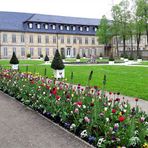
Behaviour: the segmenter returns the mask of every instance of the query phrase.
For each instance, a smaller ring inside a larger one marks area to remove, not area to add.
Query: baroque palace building
[[[79,53],[81,57],[84,54],[89,57],[90,55],[99,56],[100,53],[104,54],[104,45],[100,45],[97,40],[96,33],[98,25],[100,20],[98,19],[78,18],[74,17],[56,16],[50,15],[34,14],[28,13],[6,12],[0,12],[0,58],[3,59],[10,58],[12,55],[12,51],[16,52],[17,57],[21,59],[25,59],[27,54],[31,54],[31,58],[39,58],[42,53],[44,57],[46,53],[51,59],[54,55],[56,49],[58,48],[60,52],[64,54],[66,58],[67,57],[75,57]],[[107,54],[108,54],[106,50],[105,52]]]

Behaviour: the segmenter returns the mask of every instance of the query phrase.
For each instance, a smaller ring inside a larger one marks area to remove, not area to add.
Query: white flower
[[[124,107],[127,108],[127,105],[125,103]]]
[[[86,109],[86,105],[83,105],[83,109]]]
[[[104,138],[100,138],[98,141],[97,146],[100,147],[101,147],[102,143],[105,142]]]
[[[71,130],[72,130],[77,126],[74,124],[75,123],[71,124],[70,129]]]
[[[106,107],[105,106],[104,111],[107,111],[108,108]]]
[[[106,118],[106,122],[109,122],[109,118]]]
[[[85,130],[83,130],[80,135],[82,139],[83,138],[84,138],[88,136],[87,133],[87,131]]]
[[[43,96],[44,95],[47,93],[43,92]]]

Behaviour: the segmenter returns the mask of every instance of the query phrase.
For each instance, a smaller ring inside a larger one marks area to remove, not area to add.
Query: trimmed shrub
[[[76,59],[80,59],[80,57],[79,52],[76,57]]]
[[[110,54],[109,61],[114,61],[114,59],[113,54]]]
[[[48,58],[47,53],[44,59],[44,61],[49,61],[49,56]]]
[[[86,57],[85,51],[83,54],[83,57]]]
[[[65,66],[64,65],[60,54],[58,50],[58,48],[55,53],[54,57],[51,64],[51,68],[55,70],[60,70],[64,69]]]
[[[133,54],[131,53],[129,57],[129,60],[134,60]]]
[[[16,55],[14,51],[10,60],[10,64],[19,64],[18,57],[17,59]]]
[[[27,58],[31,58],[31,54],[28,53],[27,56]]]

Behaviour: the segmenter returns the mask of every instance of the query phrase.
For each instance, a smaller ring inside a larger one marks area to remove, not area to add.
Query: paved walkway
[[[37,113],[29,109],[15,100],[8,96],[0,92],[0,148],[88,148],[92,147],[88,145],[77,138],[72,134],[67,132],[63,129],[56,125],[50,121],[48,121],[41,116]]]

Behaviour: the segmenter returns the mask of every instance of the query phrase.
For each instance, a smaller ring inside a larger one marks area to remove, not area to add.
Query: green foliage
[[[129,60],[134,60],[133,53],[131,53],[129,57]]]
[[[79,52],[76,57],[76,59],[80,59],[80,57]]]
[[[55,70],[60,70],[64,69],[65,66],[64,65],[60,54],[58,50],[59,49],[57,49],[54,56],[53,60],[51,64],[51,68]]]
[[[112,53],[111,52],[109,59],[109,61],[114,61],[115,60]]]
[[[103,57],[103,55],[104,54],[100,53],[100,57]]]
[[[98,42],[101,44],[105,44],[106,45],[110,43],[111,37],[110,27],[109,22],[106,17],[105,15],[103,16],[102,17],[102,18],[98,27],[97,33],[96,34],[98,38]]]
[[[15,52],[14,51],[10,60],[10,64],[19,64],[19,62],[16,56]]]
[[[49,56],[48,58],[47,53],[44,59],[44,61],[49,61]]]
[[[27,58],[30,58],[31,56],[32,55],[28,53],[27,56]]]

